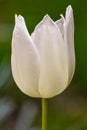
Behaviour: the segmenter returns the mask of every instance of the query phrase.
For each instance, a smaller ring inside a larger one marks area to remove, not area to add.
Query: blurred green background
[[[31,34],[34,29],[34,27],[38,24],[45,14],[49,14],[54,21],[55,19],[55,21],[60,18],[60,14],[62,13],[64,14],[66,8],[69,4],[72,5],[74,11],[75,25],[75,39],[76,61],[76,69],[74,77],[71,84],[70,85],[63,93],[53,98],[49,99],[48,100],[48,130],[87,130],[87,38],[87,5],[87,1],[85,0],[52,0],[17,0],[0,0],[0,130],[37,130],[41,129],[41,100],[32,98],[25,95],[19,90],[13,80],[11,72],[10,58],[11,56],[11,45],[12,33],[14,26],[14,15],[17,14],[21,14],[25,19],[28,29]]]

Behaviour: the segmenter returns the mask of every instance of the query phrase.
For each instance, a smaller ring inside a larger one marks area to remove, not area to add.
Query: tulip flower
[[[55,22],[51,19],[49,15],[44,16],[44,17],[40,23],[36,26],[34,32],[30,35],[28,31],[23,17],[19,15],[19,16],[15,15],[15,25],[12,38],[12,52],[11,61],[12,71],[13,77],[17,85],[20,89],[22,91],[27,95],[28,95],[32,97],[47,98],[53,97],[59,94],[65,90],[69,84],[72,79],[74,73],[75,67],[75,62],[74,41],[74,26],[73,11],[71,6],[67,6],[66,13],[64,18],[63,14],[59,20]]]

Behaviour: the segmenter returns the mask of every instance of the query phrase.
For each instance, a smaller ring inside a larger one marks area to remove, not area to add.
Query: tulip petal
[[[40,97],[39,89],[38,85],[39,77],[39,68],[40,70],[39,66],[40,62],[39,59],[40,61],[39,55],[37,49],[34,44],[27,30],[23,17],[19,15],[19,16],[15,18],[16,22],[13,33],[12,42],[12,55],[11,59],[12,69],[13,76],[16,83],[21,90],[26,94],[33,97]]]
[[[63,24],[65,20],[62,18],[60,19],[55,22],[59,28],[62,35],[63,38],[64,33]]]
[[[36,46],[39,53],[40,55],[41,45],[41,40],[42,38],[40,34],[42,33],[41,28],[40,30],[38,24],[35,28],[34,32],[31,34],[31,37],[35,45]]]
[[[66,59],[64,47],[64,45],[61,33],[60,34],[60,29],[58,27],[55,22],[53,22],[51,18],[47,15],[44,18],[36,28],[33,34],[34,36],[34,40],[38,38],[38,39],[40,46],[40,51],[39,49],[40,55],[40,68],[39,85],[39,89],[40,93],[43,98],[47,98],[55,96],[63,91],[67,86],[67,74]]]
[[[75,69],[75,56],[74,41],[74,24],[73,11],[71,6],[68,6],[66,10],[66,13],[64,25],[64,41],[66,46],[67,54],[68,69],[68,74],[69,72],[68,76],[69,74],[68,78],[69,76],[69,82],[68,80],[69,84],[73,76]]]

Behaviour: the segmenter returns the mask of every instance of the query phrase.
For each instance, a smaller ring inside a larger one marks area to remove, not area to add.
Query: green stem
[[[47,130],[47,99],[43,98],[42,99],[42,130]]]

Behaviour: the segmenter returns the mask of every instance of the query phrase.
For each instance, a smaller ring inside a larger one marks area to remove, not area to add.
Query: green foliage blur
[[[45,14],[49,14],[54,21],[58,20],[60,18],[60,14],[63,13],[64,15],[65,10],[68,5],[72,6],[74,11],[75,25],[75,39],[76,61],[76,69],[74,77],[71,84],[70,85],[63,93],[53,98],[49,99],[48,100],[48,130],[87,130],[87,39],[86,41],[87,35],[87,1],[85,0],[52,0],[0,0],[0,130],[40,130],[41,128],[41,99],[35,99],[27,96],[22,93],[17,87],[12,77],[11,68],[10,57],[11,59],[11,46],[12,34],[14,26],[14,18],[15,14],[20,14],[25,18],[26,24],[30,33],[34,30],[35,26],[38,24]]]

